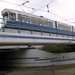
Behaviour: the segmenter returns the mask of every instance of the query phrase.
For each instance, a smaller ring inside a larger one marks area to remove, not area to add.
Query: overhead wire
[[[48,8],[48,5],[52,3],[54,0],[52,0],[44,6],[41,7],[37,9],[34,8],[35,11],[33,13],[37,10],[40,10],[41,11],[50,13],[60,18],[64,19],[66,19],[53,13],[49,11],[41,10],[43,8],[47,6]]]
[[[45,5],[46,6],[41,7],[38,9],[31,7],[23,5],[21,5],[22,6],[36,11],[37,10],[50,13],[51,14],[52,14],[66,21],[68,21],[68,20],[56,14],[49,11],[49,12],[48,11],[40,10],[41,9],[48,6],[49,4],[53,2],[53,0],[52,1]],[[11,4],[21,6],[19,5],[21,4],[18,4],[6,1],[2,0],[0,0],[2,2],[8,3]],[[74,22],[69,21],[69,22],[74,23]],[[23,8],[22,10],[24,11]],[[33,11],[33,13],[34,13],[34,12]]]
[[[33,13],[38,10],[50,13],[66,21],[68,21],[72,23],[74,22],[71,22],[71,21],[60,16],[53,13],[49,11],[49,5],[55,0],[53,0],[47,4],[46,5],[39,8],[35,10],[34,11]],[[45,7],[47,7],[47,11],[41,10],[39,10]]]
[[[24,9],[20,6],[20,7],[24,13],[25,13]]]
[[[68,21],[72,23],[75,23],[75,22],[72,22],[68,19],[66,19],[60,16],[53,13],[49,11],[49,4],[53,2],[53,0],[52,1],[44,6],[39,8],[40,9],[36,9],[33,13],[37,10],[43,11],[46,12],[46,11],[42,10],[39,10],[45,7],[47,7],[47,11],[48,13],[50,13],[58,17],[64,19],[62,20]]]
[[[43,6],[37,9],[35,9],[33,13],[37,10],[39,10],[47,6],[53,2],[55,0],[51,0],[50,2]]]
[[[71,12],[65,11],[65,10],[60,8],[56,6],[55,8],[57,8],[70,14],[74,16],[75,16],[75,14],[69,13]],[[73,18],[71,19],[67,19],[65,20],[70,20],[75,19]]]
[[[45,7],[53,2],[55,0],[52,0],[44,6],[41,7],[37,10],[39,10]]]
[[[23,8],[20,6],[27,4],[25,3],[29,3],[29,1],[26,1],[24,2],[20,5],[19,5],[21,9],[25,12]],[[31,13],[28,9],[27,7],[26,9]]]
[[[72,22],[67,19],[64,18],[51,12],[49,10],[49,4],[52,3],[53,0],[45,6],[44,6],[40,8],[35,10],[40,10],[40,11],[47,12],[56,16],[66,21],[68,21],[72,23]],[[42,10],[41,9],[47,6],[48,10],[46,10],[48,11]]]
[[[74,17],[75,15],[75,14],[68,12],[70,11],[65,11],[65,10],[61,8],[56,6],[55,8],[57,8],[68,13],[73,15]]]
[[[0,0],[2,2],[3,2],[15,5],[20,5],[15,3],[14,3],[2,0]]]

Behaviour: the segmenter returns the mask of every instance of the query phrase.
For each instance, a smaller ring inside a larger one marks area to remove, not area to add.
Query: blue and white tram
[[[74,27],[66,24],[62,23],[49,19],[45,18],[42,16],[38,16],[27,13],[21,11],[9,9],[4,9],[2,12],[3,19],[2,19],[3,21],[1,22],[2,26],[2,28],[0,28],[0,30],[2,33],[1,32],[0,37],[2,37],[3,41],[2,39],[2,43],[13,44],[24,44],[28,45],[26,44],[30,45],[35,44],[33,45],[38,44],[42,44],[57,43],[68,43],[72,41],[72,44],[75,40],[74,39],[75,34],[74,29]]]

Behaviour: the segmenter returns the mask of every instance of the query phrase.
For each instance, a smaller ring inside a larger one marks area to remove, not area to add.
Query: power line
[[[51,0],[49,3],[44,6],[40,7],[38,10],[43,8],[51,4],[54,0]]]
[[[18,4],[9,2],[2,0],[0,0],[0,1],[11,4],[16,5],[20,5]]]
[[[71,22],[70,19],[65,19],[63,20],[68,21],[75,24],[75,22]],[[63,11],[64,11],[64,10],[59,7],[56,6],[55,8],[57,8]],[[71,12],[66,11],[68,13],[73,15],[74,17],[75,15],[75,14],[69,13]]]
[[[40,8],[35,10],[33,13],[37,10],[43,11],[46,12],[46,11],[42,10],[39,10],[45,7],[47,7],[47,11],[48,13],[50,13],[58,17],[63,19],[64,20],[75,24],[75,23],[70,21],[70,20],[64,18],[51,12],[49,10],[49,4],[53,2],[53,0],[51,2],[44,6]]]
[[[65,9],[61,9],[61,8],[56,6],[55,8],[57,8],[68,13],[73,15],[74,17],[75,15],[75,14],[70,13],[70,12],[63,10]]]
[[[8,2],[3,0],[0,0],[0,1],[11,4],[21,6],[27,3],[29,3],[29,1],[24,2],[20,5],[15,3]],[[37,10],[39,10],[47,6],[54,1],[52,0],[52,1],[44,6],[39,8],[40,9],[36,9]],[[33,8],[26,6],[22,6],[28,8],[29,8],[33,10],[36,10],[34,9],[36,8],[31,7]],[[22,10],[24,11],[23,8]],[[59,7],[59,9],[60,9],[60,8]]]
[[[34,10],[33,13],[37,10],[43,11],[46,12],[46,11],[42,10],[39,10],[45,7],[47,7],[47,12],[51,13],[52,14],[56,16],[65,20],[66,21],[68,21],[72,23],[74,22],[69,21],[69,20],[57,15],[49,11],[49,5],[54,1],[52,0],[52,1],[44,6],[39,8],[39,9]]]
[[[40,8],[35,10],[35,9],[34,7],[34,12],[33,13],[37,10],[38,10],[50,13],[60,18],[64,19],[66,19],[62,17],[55,14],[51,12],[49,12],[49,5],[55,0],[52,0],[52,1],[45,5],[46,6],[40,7]],[[41,9],[45,7],[47,6],[48,11],[40,10]]]
[[[27,4],[25,3],[29,3],[29,1],[27,1],[23,2],[21,5],[17,5],[24,11],[22,12],[25,12],[23,8],[20,6]],[[30,12],[29,9],[28,11]]]
[[[36,10],[39,10],[47,6],[53,2],[55,0],[51,0],[49,3],[44,6],[41,7],[35,10],[34,10],[33,14]]]
[[[33,13],[37,10],[45,12],[47,12],[56,16],[60,18],[66,20],[64,21],[68,21],[75,24],[75,23],[68,20],[58,15],[56,15],[56,14],[49,11],[39,10],[45,7],[48,7],[49,4],[53,2],[53,0],[52,1],[45,5],[46,6],[41,7],[38,9],[26,6],[24,4],[29,2],[29,1],[22,3],[21,6],[34,10],[35,10]],[[11,4],[20,6],[20,4],[13,3],[2,0],[0,0],[0,1]],[[21,9],[24,11],[22,8]]]
[[[20,6],[20,8],[21,8],[23,12],[25,12],[23,8]]]
[[[22,5],[17,4],[9,2],[3,0],[0,0],[0,1],[2,1],[2,2],[10,3],[10,4],[18,5],[18,6],[21,6],[24,5],[23,3]],[[46,11],[43,10],[40,10],[42,8],[46,7],[46,5],[42,7],[41,7],[39,9],[36,9],[36,10],[44,11],[45,13]],[[53,15],[55,15],[63,19],[65,19],[55,14],[50,12],[49,13],[53,14]],[[27,6],[23,6],[27,8],[33,9],[33,8]],[[50,3],[46,4],[49,5],[53,0]],[[35,9],[35,8],[34,8]]]

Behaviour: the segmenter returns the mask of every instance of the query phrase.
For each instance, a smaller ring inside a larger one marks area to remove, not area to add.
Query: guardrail
[[[0,20],[2,20],[0,23],[0,24],[4,24],[4,26],[8,27],[12,27],[23,28],[27,29],[36,30],[44,32],[48,32],[60,34],[70,35],[72,35],[70,36],[75,35],[75,32],[70,31],[66,30],[63,30],[54,28],[41,25],[32,24],[24,22],[18,21],[13,20],[9,19],[0,18]]]

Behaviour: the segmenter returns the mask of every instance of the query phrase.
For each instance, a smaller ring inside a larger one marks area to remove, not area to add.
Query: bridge
[[[66,30],[63,30],[55,28],[45,26],[32,24],[24,22],[12,20],[8,19],[0,18],[0,22],[1,20],[0,25],[1,25],[0,32],[0,45],[3,46],[12,46],[17,45],[15,46],[20,45],[29,45],[27,46],[33,45],[37,45],[52,44],[57,43],[58,44],[63,43],[64,44],[68,43],[67,44],[71,43],[69,44],[74,44],[75,42],[75,32],[70,31]]]
[[[40,50],[34,49],[26,50],[25,47],[26,46],[30,47],[32,45],[38,45],[53,44],[57,45],[60,44],[75,44],[75,32],[66,30],[63,30],[55,28],[39,25],[32,24],[24,22],[12,20],[8,19],[0,18],[0,20],[3,20],[0,23],[1,26],[0,31],[0,55],[2,58],[0,59],[1,63],[0,65],[1,67],[3,63],[3,66],[13,66],[17,67],[16,66],[20,67],[21,65],[21,67],[28,66],[43,66],[58,65],[74,63],[75,61],[75,53],[61,54],[58,55],[45,52]],[[12,51],[13,50],[15,50],[19,48],[24,48],[17,51]],[[8,51],[8,52],[6,52],[4,51]],[[11,51],[13,52],[9,52],[10,51]],[[5,50],[6,49],[8,50]],[[62,62],[63,61],[65,62]]]

